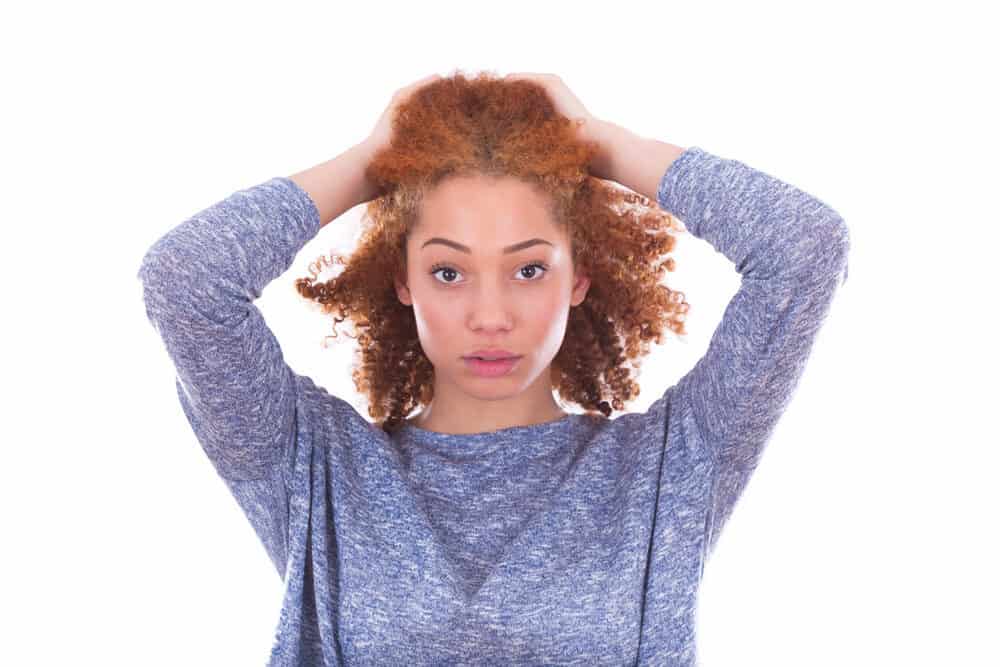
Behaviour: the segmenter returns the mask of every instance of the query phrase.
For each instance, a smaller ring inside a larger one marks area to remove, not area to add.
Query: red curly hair
[[[352,375],[357,390],[368,397],[368,411],[379,427],[391,435],[413,410],[432,402],[434,369],[421,347],[412,310],[398,300],[393,277],[406,275],[406,241],[417,222],[422,198],[446,177],[473,174],[517,177],[551,196],[553,220],[570,236],[573,267],[591,278],[591,284],[584,302],[570,310],[566,336],[552,363],[553,386],[563,400],[579,404],[587,414],[609,416],[640,393],[628,366],[649,351],[650,340],[661,344],[666,327],[684,337],[685,295],[660,284],[665,271],[674,271],[674,259],[663,257],[675,247],[675,232],[685,231],[677,219],[645,198],[613,182],[591,176],[587,168],[599,147],[578,137],[573,121],[557,113],[545,90],[533,81],[504,79],[484,72],[470,79],[460,72],[422,86],[400,105],[393,120],[392,142],[373,156],[364,173],[380,194],[366,205],[361,238],[349,259],[336,254],[331,261],[344,267],[334,278],[320,282],[314,277],[296,279],[296,291],[334,315],[333,336],[337,337],[337,324],[351,318],[361,357]]]

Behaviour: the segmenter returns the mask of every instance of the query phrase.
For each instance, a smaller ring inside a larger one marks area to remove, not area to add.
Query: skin
[[[419,223],[407,239],[407,276],[394,279],[399,301],[413,308],[420,344],[435,369],[434,401],[408,423],[439,433],[470,434],[555,421],[569,414],[560,408],[552,395],[551,362],[562,345],[570,308],[583,302],[591,281],[573,267],[569,237],[552,220],[545,194],[514,177],[460,176],[447,179],[423,199]],[[473,374],[462,357],[482,348],[497,347],[523,356],[507,376],[486,379]],[[538,238],[550,241],[504,255],[503,247]],[[432,238],[444,238],[469,247],[470,254],[439,243],[424,244]],[[445,267],[431,273],[434,264]]]
[[[407,422],[443,433],[477,433],[556,420],[565,415],[552,398],[550,363],[561,344],[570,307],[583,301],[590,281],[572,271],[568,243],[549,218],[538,193],[523,183],[479,177],[443,183],[425,202],[432,214],[425,215],[424,229],[415,231],[407,243],[408,276],[395,278],[400,302],[413,306],[421,344],[435,368],[435,403]],[[537,73],[514,73],[505,78],[532,80],[544,88],[560,114],[575,121],[583,139],[596,143],[599,149],[589,167],[595,177],[615,181],[655,202],[661,176],[686,149],[657,140],[643,138],[618,125],[593,117],[557,75]],[[368,139],[340,155],[290,176],[316,203],[322,227],[353,207],[377,196],[377,189],[365,179],[364,168],[374,153],[390,142],[394,110],[412,91],[441,76],[431,75],[397,91]],[[524,356],[510,376],[499,379],[476,378],[469,373],[461,356],[481,347],[503,347]],[[474,249],[470,256],[438,245],[429,246],[440,258],[430,259],[431,251],[419,248],[425,240],[437,236],[453,239]],[[557,247],[536,246],[515,255],[501,255],[501,247],[535,237],[549,239]],[[430,277],[430,264],[447,260],[458,274],[442,271]],[[549,272],[525,267],[538,258],[549,265]]]

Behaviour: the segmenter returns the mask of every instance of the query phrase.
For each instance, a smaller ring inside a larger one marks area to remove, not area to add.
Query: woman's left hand
[[[589,167],[592,174],[603,179],[612,179],[608,169],[610,148],[603,132],[605,123],[592,115],[557,74],[521,72],[505,75],[504,80],[526,80],[536,83],[544,88],[555,107],[557,112],[575,122],[580,136],[583,140],[596,142],[601,151]]]

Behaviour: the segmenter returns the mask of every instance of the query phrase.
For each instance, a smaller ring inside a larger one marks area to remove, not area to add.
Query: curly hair
[[[591,284],[584,302],[570,309],[565,338],[551,365],[553,385],[562,400],[579,404],[589,416],[600,412],[606,418],[640,393],[628,366],[649,351],[649,341],[662,342],[665,328],[686,337],[683,323],[688,306],[683,293],[660,284],[665,271],[674,271],[674,258],[667,257],[683,227],[675,217],[629,189],[591,175],[586,169],[599,147],[580,138],[572,121],[558,113],[542,86],[528,80],[504,80],[486,72],[470,78],[460,72],[422,86],[400,104],[393,119],[392,141],[373,156],[364,173],[380,194],[366,205],[359,242],[349,258],[337,254],[316,263],[343,265],[337,276],[321,282],[314,276],[295,280],[298,294],[321,305],[324,313],[334,313],[333,337],[337,337],[337,324],[351,318],[360,358],[352,375],[357,390],[368,397],[369,413],[379,427],[391,435],[414,409],[432,401],[434,369],[420,345],[413,311],[398,300],[393,278],[406,275],[406,240],[417,224],[421,199],[446,177],[471,174],[517,177],[549,194],[554,222],[570,237],[573,267],[590,277]]]

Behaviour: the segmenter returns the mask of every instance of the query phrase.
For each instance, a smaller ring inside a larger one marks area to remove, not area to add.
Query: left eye
[[[523,272],[529,269],[533,271],[540,269],[544,272],[548,272],[548,267],[540,263],[531,263],[520,268],[518,272]],[[430,272],[431,275],[435,275],[441,271],[446,271],[450,273],[459,273],[457,270],[447,265],[435,265]],[[445,284],[454,284],[455,281],[451,280],[447,280],[443,281],[439,281]],[[522,282],[531,282],[537,280],[529,276],[529,280],[525,280]],[[532,273],[532,276],[537,274]]]
[[[544,272],[548,270],[546,266],[538,263],[532,263],[523,267],[518,271],[523,271],[527,269],[540,269]],[[534,273],[531,275],[535,275]]]

